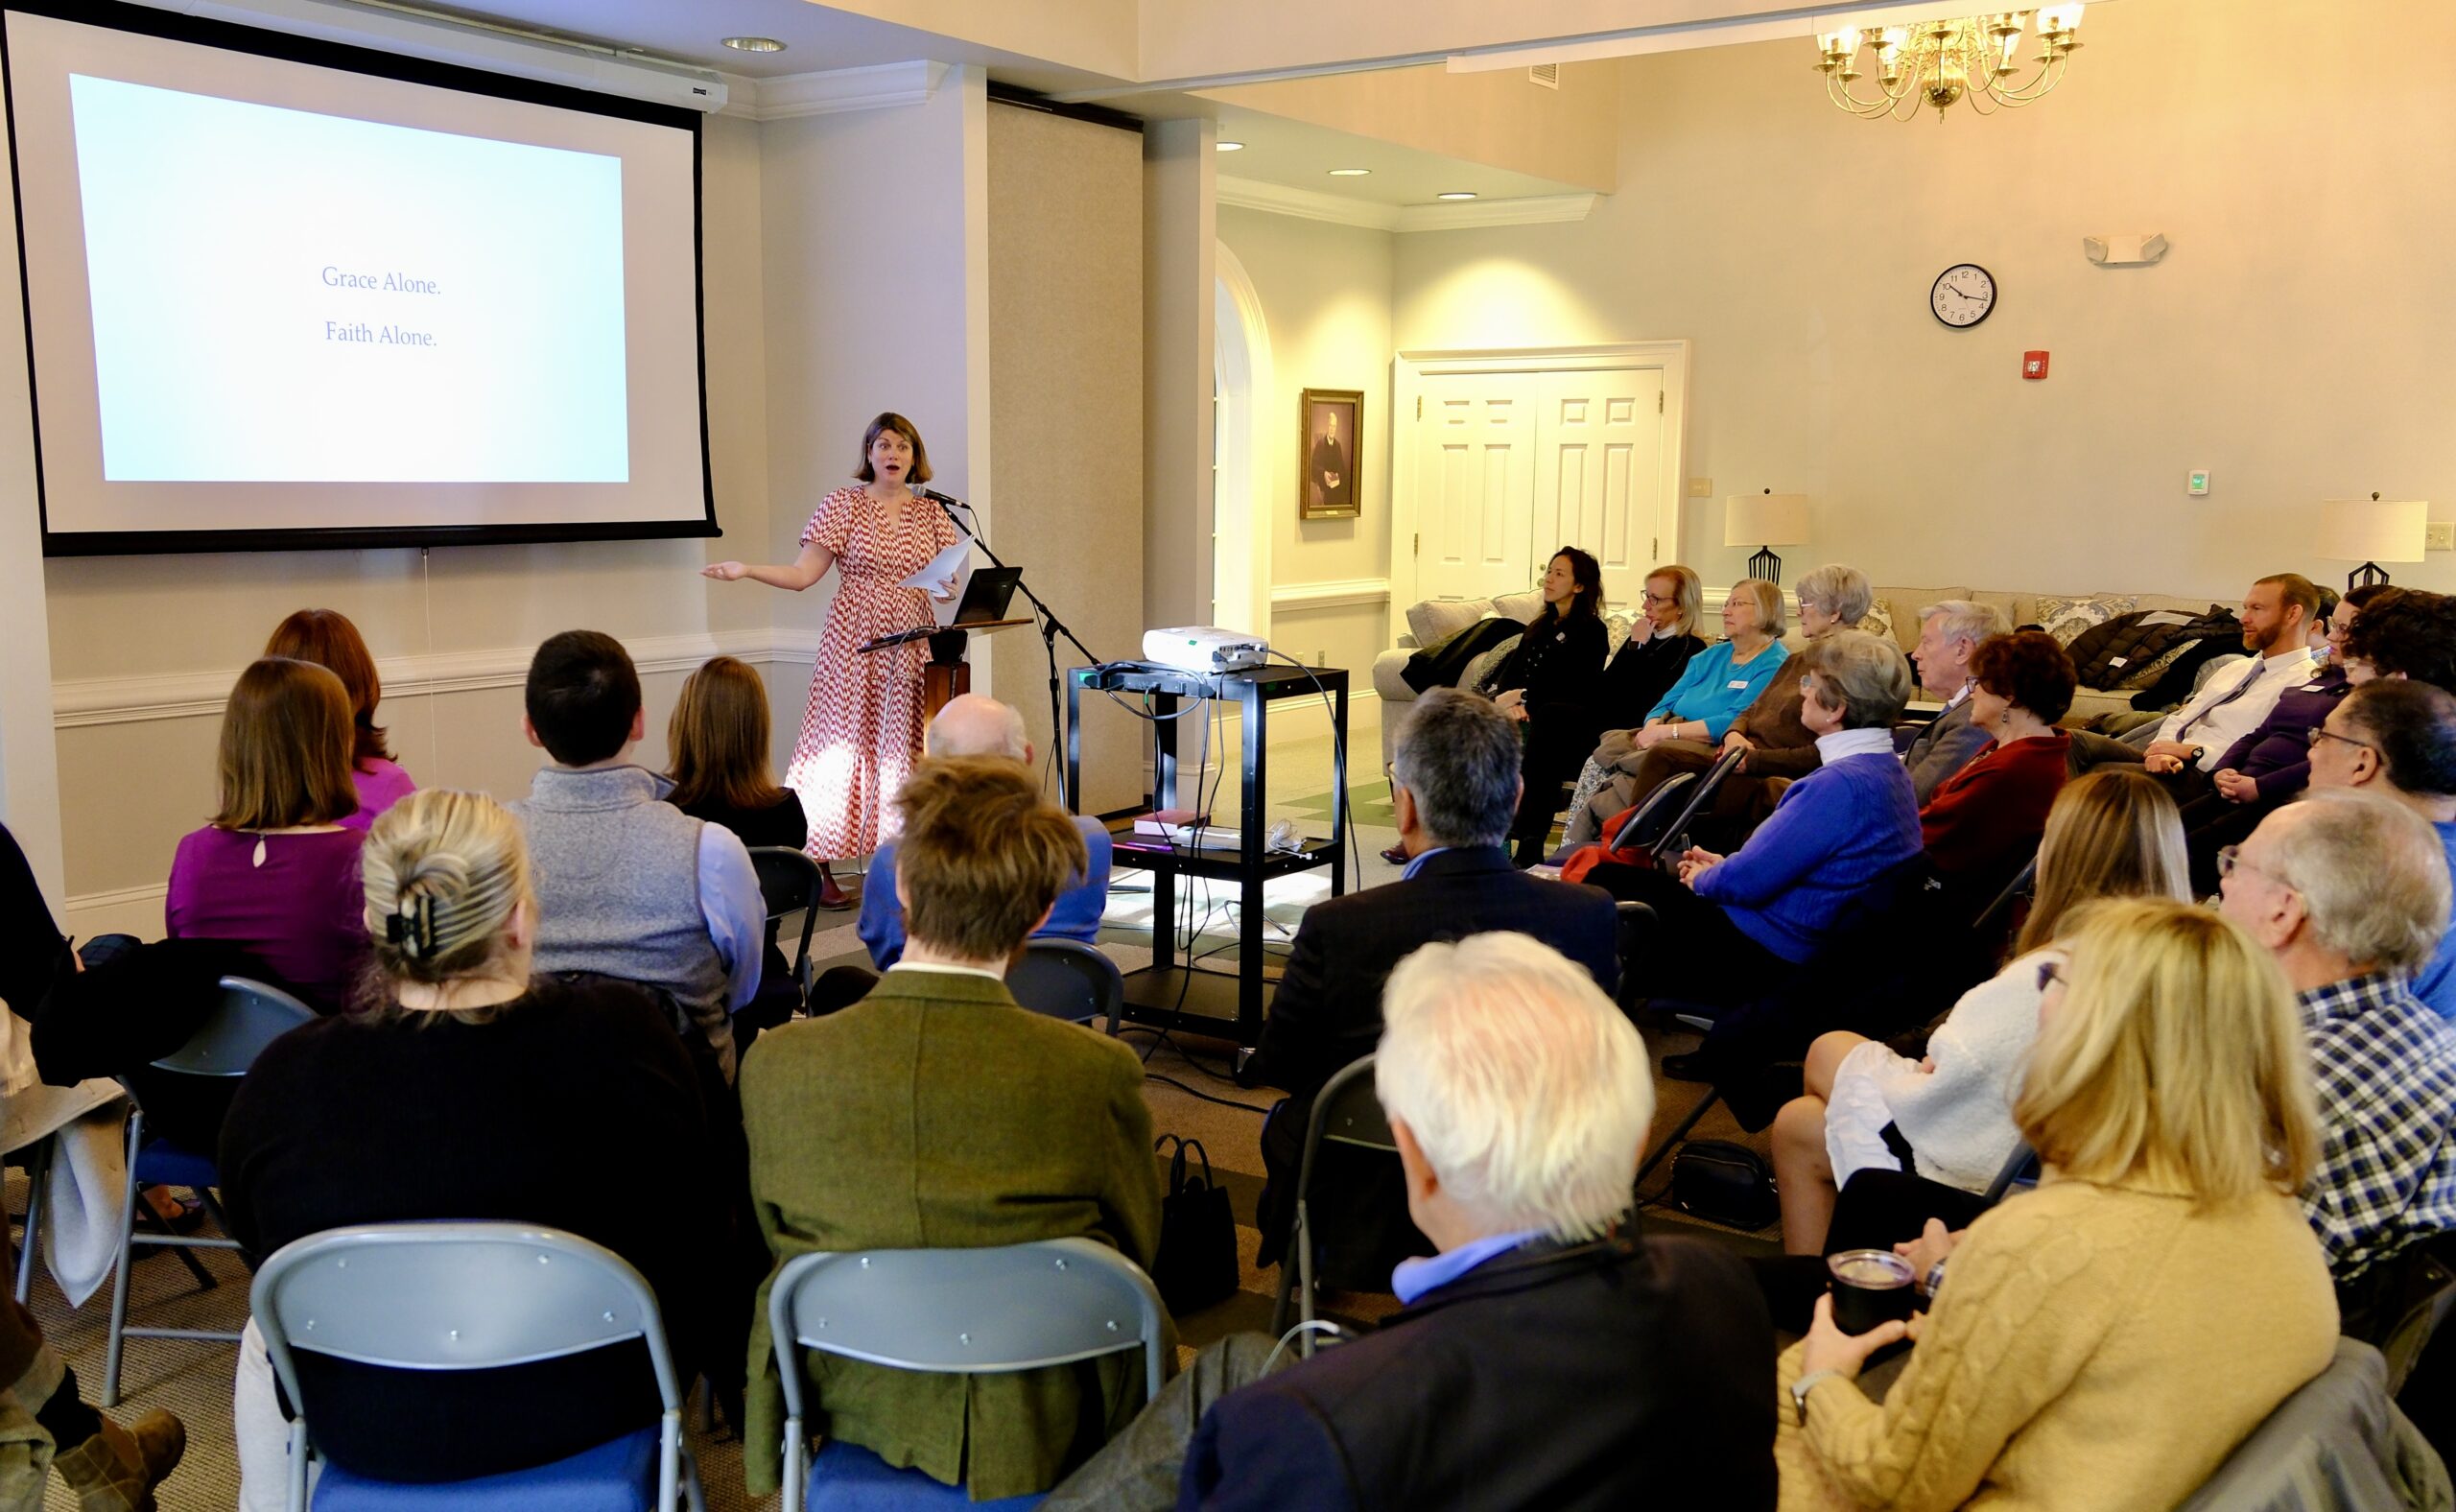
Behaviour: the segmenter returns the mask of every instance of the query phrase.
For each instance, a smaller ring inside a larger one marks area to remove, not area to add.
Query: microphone
[[[962,508],[968,511],[972,508],[967,502],[934,489],[924,486],[912,489],[917,495],[945,507]]]

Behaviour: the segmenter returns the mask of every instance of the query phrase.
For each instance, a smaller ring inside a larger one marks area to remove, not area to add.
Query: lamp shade
[[[1808,497],[1803,494],[1764,494],[1729,496],[1726,501],[1725,547],[1799,544],[1807,541],[1809,520]]]
[[[2428,507],[2424,501],[2386,501],[2375,499],[2332,499],[2322,502],[2316,554],[2326,558],[2352,561],[2419,562],[2425,558]]]

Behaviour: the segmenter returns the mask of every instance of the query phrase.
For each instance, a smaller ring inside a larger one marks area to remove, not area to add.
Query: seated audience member
[[[1923,608],[1921,633],[1913,657],[1922,693],[1946,701],[1945,710],[1916,732],[1902,754],[1919,802],[1924,806],[1941,783],[1986,748],[1993,737],[1972,723],[1971,667],[1977,647],[1988,639],[2009,633],[2012,626],[2001,608],[1971,601],[1948,600]]]
[[[2240,667],[2226,668],[2210,677],[2198,694],[2153,727],[2143,752],[2150,774],[2176,779],[2184,797],[2204,791],[2223,756],[2241,737],[2260,725],[2285,692],[2308,680],[2316,665],[2307,635],[2318,605],[2317,588],[2299,574],[2282,574],[2257,579],[2246,595],[2240,609],[2243,646],[2250,656]]]
[[[1160,1194],[1139,1061],[1121,1042],[1019,1007],[1001,977],[1087,859],[1073,817],[1043,799],[1033,773],[1004,757],[925,760],[898,797],[903,819],[895,879],[909,933],[903,956],[866,998],[838,1013],[784,1026],[763,1036],[746,1058],[741,1086],[758,1222],[778,1264],[815,1250],[992,1246],[1078,1235],[1107,1242],[1148,1270],[1159,1240]],[[910,1373],[814,1352],[802,1361],[816,1398],[814,1428],[985,1500],[1045,1492],[1141,1406],[1144,1378],[1140,1353],[1075,1366],[976,1377]],[[745,1444],[778,1445],[784,1414],[763,1285],[753,1319]],[[775,1490],[779,1456],[764,1450],[744,1455],[751,1496]]]
[[[256,1263],[295,1240],[342,1225],[428,1219],[508,1220],[559,1227],[610,1248],[637,1267],[656,1293],[682,1380],[715,1366],[707,1333],[739,1299],[719,1295],[724,1227],[711,1125],[692,1062],[660,1004],[642,986],[598,977],[563,981],[531,976],[538,910],[519,825],[487,796],[438,789],[411,795],[380,816],[366,839],[366,917],[375,956],[364,1010],[296,1028],[267,1047],[243,1081],[223,1132],[219,1164],[233,1235]],[[363,1475],[394,1481],[454,1481],[552,1462],[655,1422],[660,1408],[644,1348],[635,1345],[476,1373],[396,1372],[302,1351],[295,1357],[322,1457]],[[251,1506],[279,1506],[286,1437],[260,1335],[252,1322],[242,1345],[235,1406],[245,1500]],[[632,1199],[613,1201],[590,1172],[617,1173]]]
[[[1630,806],[1636,771],[1649,750],[1669,740],[1719,743],[1733,721],[1780,672],[1790,656],[1781,639],[1786,626],[1781,587],[1760,579],[1745,579],[1732,586],[1720,610],[1725,638],[1693,654],[1672,686],[1633,729],[1606,732],[1582,771],[1577,790],[1589,796],[1571,811],[1567,838],[1571,844],[1596,839],[1603,820]]]
[[[1545,604],[1514,648],[1477,690],[1492,697],[1504,714],[1523,724],[1523,795],[1514,830],[1520,865],[1539,862],[1565,783],[1572,779],[1601,732],[1603,718],[1599,676],[1608,650],[1608,631],[1601,618],[1600,564],[1588,553],[1566,546],[1551,559],[1541,586]]]
[[[2363,584],[2340,598],[2322,587],[2323,602],[2332,613],[2314,629],[2322,635],[2313,651],[2322,661],[2311,679],[2282,694],[2266,719],[2221,755],[2210,791],[2194,798],[2184,810],[2195,891],[2204,897],[2216,892],[2215,853],[2220,847],[2242,840],[2267,814],[2303,790],[2308,780],[2311,733],[2352,686],[2342,651],[2361,605],[2388,589],[2384,585]]]
[[[2331,1362],[2338,1320],[2324,1261],[2294,1197],[2316,1153],[2308,1073],[2291,996],[2275,965],[2237,927],[2187,904],[2138,900],[2097,904],[2068,937],[2070,959],[2050,980],[2014,1117],[2048,1172],[2035,1192],[2011,1197],[1953,1236],[1935,1223],[1918,1243],[1900,1246],[1929,1291],[1906,1366],[1877,1405],[1853,1383],[1867,1357],[1908,1332],[1901,1321],[1845,1335],[1821,1297],[1809,1334],[1778,1362],[1783,1396],[1777,1450],[1784,1509],[1991,1506],[2162,1512],[2185,1499],[2279,1404]]]
[[[2077,906],[2099,898],[2154,897],[2188,902],[2182,833],[2174,803],[2160,785],[2137,771],[2117,768],[2075,779],[2054,799],[2038,854],[2037,891],[2008,964],[1991,980],[1965,993],[1926,1041],[1924,1057],[1915,1060],[1856,1033],[1829,1031],[1811,1045],[1803,1074],[1807,1094],[1784,1106],[1774,1122],[1773,1150],[1785,1249],[1797,1255],[1822,1253],[1838,1189],[1860,1169],[1901,1169],[1974,1194],[1984,1191],[2020,1142],[2011,1112],[2020,1071],[2037,1034],[2043,966],[2065,958],[2051,944]],[[1901,1231],[1904,1239],[1918,1230],[1916,1219]]]
[[[1652,744],[1639,760],[1624,789],[1632,807],[1678,771],[1704,773],[1722,756],[1734,750],[1745,750],[1741,763],[1719,786],[1708,815],[1733,823],[1741,836],[1768,812],[1783,782],[1806,774],[1819,765],[1815,737],[1800,721],[1804,661],[1796,655],[1775,672],[1745,709],[1734,718],[1717,744],[1674,739]],[[1834,563],[1805,573],[1796,589],[1802,633],[1810,646],[1836,630],[1854,628],[1873,605],[1873,593],[1864,576],[1854,568]]]
[[[1925,852],[1936,873],[1966,907],[1958,910],[1962,918],[1974,917],[2035,854],[2050,808],[2067,777],[2070,738],[2054,724],[2069,708],[2078,679],[2066,650],[2045,632],[2023,631],[1989,640],[1973,657],[1971,727],[1984,730],[1995,744],[1938,787],[1920,814]]]
[[[2341,655],[2350,680],[2357,684],[2380,678],[2400,678],[2425,682],[2456,694],[2456,597],[2391,586],[2366,602],[2347,633]]]
[[[1920,827],[1909,777],[1892,747],[1890,730],[1907,701],[1912,683],[1906,659],[1892,642],[1862,632],[1844,630],[1813,643],[1807,650],[1802,721],[1817,738],[1821,766],[1790,786],[1746,844],[1728,858],[1692,846],[1678,863],[1677,875],[1613,862],[1594,867],[1587,880],[1621,898],[1648,903],[1657,919],[1626,963],[1633,992],[1706,1004],[1729,1004],[1759,994],[1817,955],[1869,890],[1920,854]]]
[[[1393,779],[1400,841],[1412,858],[1399,881],[1315,904],[1304,914],[1244,1080],[1287,1091],[1263,1126],[1261,1144],[1268,1180],[1259,1204],[1260,1264],[1282,1261],[1293,1223],[1296,1176],[1314,1097],[1333,1075],[1372,1051],[1382,1030],[1380,1004],[1383,983],[1394,964],[1426,943],[1500,930],[1529,933],[1579,962],[1607,993],[1618,983],[1617,917],[1611,898],[1593,888],[1525,876],[1515,869],[1503,845],[1520,794],[1518,740],[1509,721],[1480,697],[1438,689],[1417,701],[1395,744]],[[1323,1254],[1331,1272],[1349,1277],[1382,1270],[1420,1241],[1408,1225],[1385,1155],[1326,1147],[1315,1161],[1316,1200],[1337,1206],[1343,1216]]]
[[[270,979],[327,1014],[342,1009],[366,949],[359,874],[361,834],[342,824],[361,807],[349,768],[355,735],[348,696],[336,674],[312,663],[268,656],[244,671],[229,698],[220,738],[218,764],[219,808],[210,824],[182,838],[174,858],[165,907],[168,936],[222,940],[250,953]]]
[[[926,758],[976,757],[1005,760],[1030,772],[1037,757],[1018,710],[985,696],[966,694],[950,700],[931,721],[924,738]],[[1068,879],[1047,919],[1032,935],[1095,944],[1106,903],[1112,864],[1112,841],[1105,824],[1087,816],[1073,820],[1085,845],[1088,862],[1084,870]],[[897,844],[890,839],[882,842],[866,871],[857,933],[882,972],[901,958],[905,938],[902,910],[895,886]]]
[[[661,992],[706,1041],[728,1081],[734,1075],[735,1053],[730,1016],[753,999],[760,981],[766,908],[745,846],[730,829],[688,816],[661,800],[668,784],[626,759],[644,731],[640,686],[632,662],[619,641],[600,632],[574,629],[548,639],[533,656],[526,680],[524,731],[553,761],[533,777],[529,796],[505,806],[524,824],[542,910],[534,963],[543,974],[592,973],[637,982]]]
[[[2342,596],[2325,583],[2317,583],[2318,603],[2306,637],[2315,656],[2324,659],[2331,655],[2340,637],[2336,621],[2340,606],[2351,594]],[[2351,591],[2374,590],[2386,586],[2382,584],[2365,584]]]
[[[2414,1242],[2456,1226],[2456,1030],[2411,993],[2405,975],[2428,958],[2446,924],[2450,893],[2444,850],[2429,826],[2401,805],[2369,794],[2329,790],[2281,809],[2222,858],[2224,913],[2272,951],[2298,994],[2316,1075],[2322,1142],[2317,1169],[2303,1191],[2305,1206],[2341,1289]]]
[[[261,653],[267,657],[284,657],[323,666],[339,676],[351,702],[353,718],[352,777],[359,798],[359,809],[341,822],[347,828],[364,834],[377,815],[416,788],[414,783],[392,758],[384,728],[373,724],[373,714],[383,693],[374,660],[353,623],[337,610],[309,609],[294,612],[277,626]]]
[[[2396,800],[2430,823],[2442,843],[2450,873],[2456,874],[2456,696],[2429,683],[2386,678],[2360,684],[2332,710],[2310,743],[2312,790],[2352,789]],[[2452,916],[2428,960],[2412,974],[2412,991],[2444,1019],[2456,1020],[2456,916]]]
[[[667,742],[673,787],[665,800],[690,817],[732,831],[746,847],[777,847],[802,852],[808,837],[800,794],[776,784],[770,765],[770,715],[764,685],[754,668],[731,656],[717,656],[686,677],[668,724]],[[733,1019],[737,1037],[746,1037],[790,1018],[800,1004],[800,989],[778,944],[778,919],[766,926],[758,996]]]
[[[1656,568],[1644,581],[1641,620],[1605,668],[1598,702],[1607,727],[1637,724],[1654,708],[1685,671],[1690,659],[1707,646],[1697,633],[1703,594],[1696,572],[1683,565],[1670,564]]]
[[[1567,1512],[1641,1506],[1764,1509],[1774,1507],[1772,1330],[1745,1271],[1727,1251],[1695,1238],[1641,1237],[1628,1222],[1631,1170],[1643,1150],[1654,1102],[1641,1036],[1578,965],[1520,933],[1491,933],[1418,949],[1389,975],[1374,1081],[1399,1146],[1410,1212],[1441,1253],[1403,1264],[1390,1280],[1404,1306],[1371,1333],[1264,1376],[1272,1340],[1238,1334],[1204,1351],[1139,1421],[1045,1502],[1045,1512],[1475,1507],[1479,1512]],[[1633,1368],[1633,1362],[1676,1360],[1678,1369]]]

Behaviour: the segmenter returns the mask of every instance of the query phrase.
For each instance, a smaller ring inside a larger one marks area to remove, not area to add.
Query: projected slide
[[[103,478],[107,483],[312,483],[621,484],[629,481],[623,159],[610,155],[328,115],[78,74],[68,79],[90,301]]]

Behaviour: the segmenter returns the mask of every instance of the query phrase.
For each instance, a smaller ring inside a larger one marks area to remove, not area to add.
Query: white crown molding
[[[1362,201],[1324,193],[1222,175],[1216,177],[1216,201],[1217,204],[1375,230],[1391,231],[1397,229],[1400,208]]]
[[[239,669],[161,675],[61,680],[53,684],[54,727],[65,728],[221,716]],[[626,643],[641,674],[691,672],[713,655],[727,654],[754,664],[807,664],[815,657],[818,636],[816,630],[754,628],[696,635],[636,638]],[[387,697],[406,697],[522,686],[534,647],[504,647],[379,660],[377,669]]]
[[[1355,606],[1374,606],[1387,603],[1390,597],[1390,583],[1386,578],[1272,585],[1269,603],[1276,612],[1297,612]]]
[[[1504,198],[1401,207],[1395,229],[1403,233],[1484,227],[1580,222],[1588,218],[1602,196],[1593,192],[1561,195]]]
[[[1217,204],[1369,229],[1405,233],[1494,226],[1578,222],[1586,219],[1602,197],[1593,193],[1494,199],[1423,205],[1397,206],[1368,202],[1321,192],[1223,175],[1216,178]]]
[[[757,80],[753,90],[734,90],[724,112],[764,122],[923,104],[932,99],[952,65],[918,59],[906,61]]]

